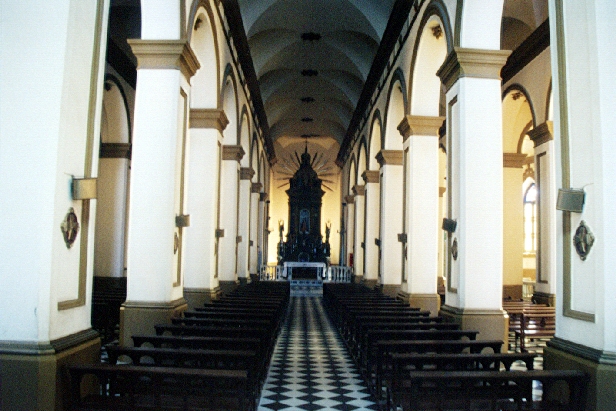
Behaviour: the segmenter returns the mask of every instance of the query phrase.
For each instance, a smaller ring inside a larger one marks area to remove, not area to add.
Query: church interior
[[[1,411],[126,409],[241,410],[525,410],[614,410],[616,402],[616,327],[616,280],[609,267],[616,267],[616,201],[615,124],[616,54],[608,34],[616,29],[616,4],[611,0],[28,0],[3,4],[0,20],[0,405]]]

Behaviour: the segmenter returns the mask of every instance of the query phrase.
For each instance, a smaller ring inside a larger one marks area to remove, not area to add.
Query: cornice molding
[[[365,194],[365,185],[356,185],[354,186],[353,186],[352,190],[355,196],[364,196]]]
[[[253,182],[251,188],[251,193],[258,194],[260,193],[263,186],[261,183],[255,182]]]
[[[354,195],[348,195],[344,197],[344,201],[348,204],[354,204],[355,199]]]
[[[553,121],[548,121],[543,123],[529,131],[527,134],[534,143],[534,147],[537,147],[543,144],[553,140]]]
[[[244,155],[245,155],[245,151],[241,145],[224,145],[222,152],[222,160],[234,160],[240,162]]]
[[[251,168],[247,167],[244,167],[240,168],[240,180],[251,180],[255,174],[255,171]]]
[[[378,170],[367,170],[362,173],[362,177],[364,181],[366,184],[371,183],[378,183],[380,180],[380,174]]]
[[[439,129],[442,125],[446,117],[432,116],[420,116],[406,115],[397,128],[402,136],[404,142],[411,136],[415,135],[418,136],[433,136],[438,137],[439,133]]]
[[[523,168],[526,162],[527,155],[522,153],[503,153],[503,167],[508,168]]]
[[[127,41],[138,61],[137,69],[179,69],[186,79],[190,79],[196,72],[200,68],[200,64],[187,39],[171,40],[155,40],[129,39]]]
[[[403,165],[403,150],[381,150],[375,157],[380,166],[382,167],[385,165]]]
[[[476,78],[494,79],[501,80],[500,72],[512,51],[504,50],[470,49],[466,48],[454,47],[447,57],[442,65],[436,73],[439,76],[447,91],[461,78],[467,77]]]
[[[189,116],[189,128],[210,129],[216,129],[221,133],[223,132],[229,123],[229,121],[223,109],[212,109],[201,108],[197,109],[191,109]]]

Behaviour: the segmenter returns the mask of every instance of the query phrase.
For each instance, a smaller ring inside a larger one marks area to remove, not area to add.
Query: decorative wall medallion
[[[65,243],[68,249],[70,249],[74,243],[78,234],[80,226],[76,215],[73,208],[71,207],[65,217],[60,227],[62,232]]]
[[[454,260],[457,260],[458,254],[458,243],[457,238],[454,238],[454,239],[451,246],[451,253]]]
[[[178,253],[177,252],[179,248],[179,237],[177,232],[175,233],[174,234],[174,255]]]
[[[584,261],[589,253],[595,240],[594,236],[584,221],[581,221],[579,226],[577,229],[573,238],[573,241],[576,251],[582,260]]]

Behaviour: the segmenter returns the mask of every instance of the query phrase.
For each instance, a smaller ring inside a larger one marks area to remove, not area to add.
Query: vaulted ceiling
[[[307,141],[312,154],[319,152],[333,162],[349,126],[389,19],[395,0],[260,0],[236,0],[242,22],[269,128],[269,136],[274,143],[277,159],[285,161],[293,158],[296,151],[302,152]]]

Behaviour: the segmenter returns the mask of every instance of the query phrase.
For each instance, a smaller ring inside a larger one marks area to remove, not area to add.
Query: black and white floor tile
[[[365,411],[378,409],[338,334],[325,314],[320,297],[291,297],[289,317],[280,335],[271,362],[268,377],[263,389],[258,411],[309,411],[314,410]]]

